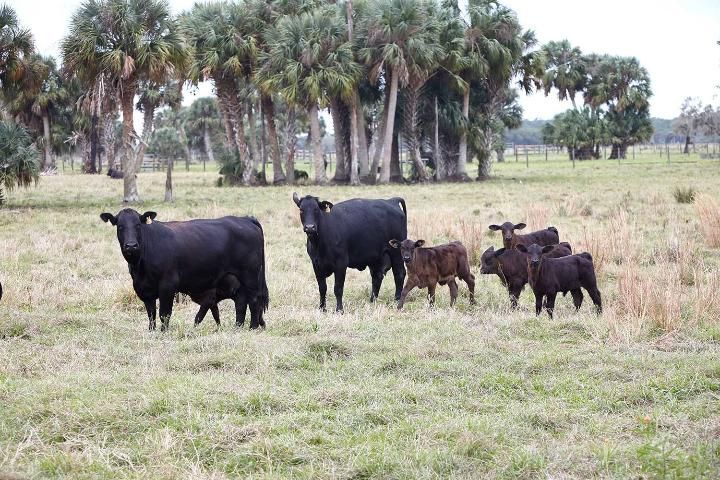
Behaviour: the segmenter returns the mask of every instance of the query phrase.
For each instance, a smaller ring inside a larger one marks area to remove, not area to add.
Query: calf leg
[[[536,316],[539,316],[542,310],[543,304],[543,299],[544,295],[539,294],[535,292],[535,304]]]
[[[216,323],[217,327],[220,327],[220,320],[218,304],[217,303],[210,307],[211,313]]]
[[[450,290],[450,304],[452,307],[455,303],[457,298],[458,292],[458,288],[457,284],[454,279],[448,281],[448,286]]]
[[[574,289],[576,290],[571,290],[572,299],[577,312],[579,310],[582,304],[583,300],[583,294],[581,290],[579,289]]]
[[[553,318],[553,313],[556,296],[558,294],[554,293],[548,293],[546,297],[546,309],[551,319]]]
[[[147,313],[149,321],[149,331],[154,331],[156,328],[156,317],[157,313],[156,302],[154,298],[153,300],[149,301],[144,301],[144,303]]]
[[[206,314],[210,307],[206,305],[201,304],[199,309],[195,317],[194,324],[196,326],[198,326],[204,319],[206,315]]]
[[[405,301],[406,298],[409,292],[417,285],[409,279],[408,280],[401,292],[400,298],[399,299],[397,308],[399,310],[403,308]]]
[[[597,314],[602,314],[602,304],[601,295],[599,291],[595,285],[592,289],[586,289],[594,304],[595,305]]]
[[[434,307],[435,299],[436,284],[430,284],[432,285],[428,285],[428,294],[429,304],[432,308],[433,305]]]
[[[343,302],[344,284],[346,273],[346,267],[342,267],[337,269],[334,274],[335,282],[334,288],[334,292],[336,299],[336,312],[341,313],[343,312]]]
[[[473,305],[475,304],[474,294],[475,286],[475,278],[473,274],[469,272],[466,272],[468,273],[461,278],[464,280],[467,285],[469,289],[470,295],[470,304]]]

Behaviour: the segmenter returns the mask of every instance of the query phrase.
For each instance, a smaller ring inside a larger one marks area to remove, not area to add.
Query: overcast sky
[[[642,65],[649,71],[654,95],[651,99],[651,115],[670,119],[676,116],[684,97],[697,96],[705,103],[720,104],[720,51],[720,0],[502,0],[516,11],[522,25],[535,31],[540,42],[566,39],[586,53],[605,53],[637,57]],[[81,4],[81,0],[9,0],[9,4],[17,11],[21,24],[32,29],[39,52],[58,56],[60,39],[65,35],[71,14]],[[541,118],[548,119],[571,106],[569,102],[562,102],[536,94],[520,98],[527,119]],[[177,13],[192,6],[194,0],[169,0],[173,11]],[[202,86],[196,95],[207,95],[211,93],[210,85]],[[188,93],[185,100],[190,103],[194,97]]]

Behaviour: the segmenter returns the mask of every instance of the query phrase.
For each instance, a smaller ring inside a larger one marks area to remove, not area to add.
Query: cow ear
[[[494,256],[497,257],[498,257],[504,253],[505,252],[505,248],[503,247],[494,252]]]
[[[293,192],[293,194],[292,198],[295,203],[299,208],[300,205],[300,199],[297,193],[298,192]]]
[[[514,225],[514,229],[519,230],[521,230],[525,228],[526,226],[526,224],[524,223],[519,223]]]
[[[544,254],[551,252],[555,247],[554,245],[547,245],[543,247],[542,252]]]
[[[328,212],[332,209],[334,205],[331,202],[327,201],[323,201],[319,203],[321,209],[327,212]]]
[[[102,213],[101,212],[100,217],[105,223],[110,222],[114,227],[117,223],[117,218],[113,215],[109,213]]]
[[[527,248],[522,244],[517,244],[515,247],[515,249],[523,253],[527,253]]]
[[[153,222],[151,221],[156,218],[157,214],[157,213],[152,211],[148,211],[141,215],[140,217],[141,223],[145,223],[149,224]]]
[[[415,242],[415,247],[421,247],[425,244],[425,240],[420,239]]]
[[[399,248],[400,244],[399,243],[396,239],[393,239],[388,242],[391,247],[396,249]]]
[[[496,231],[501,229],[502,228],[498,225],[492,224],[494,225],[490,225],[488,228],[493,231]]]

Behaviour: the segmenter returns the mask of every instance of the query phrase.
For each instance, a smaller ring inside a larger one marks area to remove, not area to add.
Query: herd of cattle
[[[258,220],[252,217],[227,217],[176,222],[155,222],[156,212],[139,213],[127,207],[116,215],[101,213],[101,219],[115,226],[122,254],[128,264],[135,291],[146,307],[150,331],[156,328],[158,299],[161,330],[167,330],[176,294],[185,293],[199,306],[194,325],[200,324],[209,309],[216,323],[220,324],[218,302],[227,299],[234,300],[237,326],[242,326],[249,306],[251,329],[265,326],[263,315],[269,306],[263,230]],[[423,247],[424,241],[407,239],[407,209],[405,201],[398,197],[385,200],[353,199],[335,204],[310,196],[300,197],[294,192],[293,200],[299,209],[300,218],[319,291],[321,310],[326,308],[327,278],[333,274],[336,311],[342,312],[345,277],[347,268],[360,270],[369,269],[372,283],[370,302],[377,300],[384,275],[392,269],[398,310],[402,308],[409,292],[414,288],[427,288],[429,300],[433,304],[437,284],[448,285],[453,305],[458,295],[457,276],[469,287],[470,302],[474,303],[475,278],[471,271],[467,249],[458,241],[434,247]],[[573,255],[570,243],[560,243],[557,229],[553,227],[523,235],[515,233],[526,225],[507,223],[488,227],[503,234],[503,247],[497,250],[492,246],[481,255],[482,274],[496,274],[507,288],[513,309],[525,284],[530,284],[536,299],[536,315],[544,306],[551,318],[557,293],[571,293],[575,307],[579,309],[583,300],[582,288],[587,291],[599,314],[601,310],[601,297],[597,287],[592,257],[587,252]]]

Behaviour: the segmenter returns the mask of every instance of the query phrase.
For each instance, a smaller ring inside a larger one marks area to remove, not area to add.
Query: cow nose
[[[316,225],[312,224],[308,224],[304,225],[304,231],[307,233],[315,233],[317,229]]]
[[[134,251],[139,249],[139,245],[135,242],[131,242],[133,243],[126,243],[125,245],[125,249],[130,251]]]

